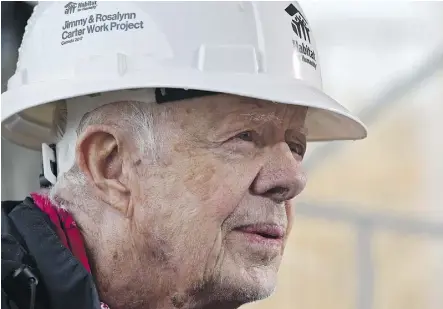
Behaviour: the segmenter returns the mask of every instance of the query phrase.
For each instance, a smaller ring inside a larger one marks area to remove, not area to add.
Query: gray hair
[[[159,140],[158,142],[154,126],[155,122],[153,104],[148,104],[144,102],[134,101],[120,101],[101,106],[85,114],[82,118],[78,126],[75,130],[75,139],[69,141],[69,147],[73,152],[78,138],[89,126],[94,125],[106,124],[118,130],[123,130],[126,136],[130,136],[139,152],[150,156],[153,161],[157,161]],[[66,209],[74,205],[85,202],[85,200],[91,198],[88,189],[86,176],[75,163],[69,170],[58,177],[56,182],[49,191],[49,196],[53,203],[58,206]],[[63,137],[67,132],[66,126],[68,115],[65,101],[57,103],[55,114],[54,131],[60,141]],[[163,118],[164,114],[159,117]]]

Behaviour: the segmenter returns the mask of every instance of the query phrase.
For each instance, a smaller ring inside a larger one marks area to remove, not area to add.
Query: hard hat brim
[[[365,126],[358,118],[353,116],[349,111],[323,92],[299,80],[291,78],[280,78],[266,74],[239,74],[213,72],[207,72],[173,69],[169,68],[162,70],[156,69],[151,75],[143,72],[135,72],[122,76],[116,77],[84,79],[79,78],[72,80],[67,79],[49,83],[42,82],[19,86],[8,90],[2,94],[2,123],[12,116],[22,111],[44,104],[64,99],[102,92],[140,88],[184,88],[218,92],[249,97],[286,104],[304,106],[309,108],[306,123],[308,141],[355,140],[362,139],[367,136],[367,130]],[[5,126],[2,124],[2,136],[15,141],[12,132],[5,132]],[[35,141],[36,146],[42,141]],[[30,145],[24,145],[33,149]]]

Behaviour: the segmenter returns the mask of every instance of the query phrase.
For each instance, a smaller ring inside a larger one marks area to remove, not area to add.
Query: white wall
[[[39,176],[41,169],[41,156],[39,152],[25,149],[9,142],[9,141],[2,139],[1,142],[1,200],[22,200],[32,191],[39,189]]]

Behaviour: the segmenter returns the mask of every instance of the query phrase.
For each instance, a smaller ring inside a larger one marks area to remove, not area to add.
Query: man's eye
[[[236,138],[246,141],[252,142],[253,140],[253,132],[251,131],[244,131],[246,132],[241,132],[241,133],[236,135],[235,138]]]
[[[298,143],[290,143],[289,146],[291,151],[299,155],[300,156],[304,156],[305,152],[305,148],[302,144]]]

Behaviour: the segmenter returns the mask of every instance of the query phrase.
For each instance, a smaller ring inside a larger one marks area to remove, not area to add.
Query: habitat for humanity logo
[[[285,10],[287,14],[292,17],[291,23],[293,31],[298,38],[293,40],[293,44],[297,49],[300,52],[302,61],[311,65],[315,70],[317,65],[316,62],[316,55],[313,47],[311,43],[310,33],[310,29],[308,23],[306,19],[300,11],[291,3]]]
[[[64,6],[65,10],[65,14],[68,15],[73,13],[77,10],[78,11],[83,11],[87,10],[94,9],[97,7],[97,1],[86,1],[84,2],[79,2],[77,3],[73,2],[69,2]]]

